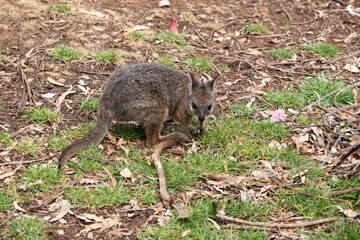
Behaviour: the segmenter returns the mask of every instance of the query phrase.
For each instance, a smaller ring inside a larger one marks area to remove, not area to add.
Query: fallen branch
[[[342,218],[337,217],[333,217],[322,219],[317,220],[298,223],[289,223],[291,224],[277,223],[257,222],[248,221],[230,217],[219,214],[217,214],[216,217],[221,220],[231,222],[238,223],[244,225],[255,226],[255,228],[260,227],[271,228],[269,229],[276,228],[298,228],[311,227],[313,226],[331,222],[338,221],[342,220]]]
[[[334,169],[345,161],[347,158],[360,149],[360,142],[355,143],[357,144],[353,144],[348,152],[339,158],[339,159],[334,165],[332,169],[332,170]]]
[[[355,187],[357,188],[353,188],[344,190],[335,191],[330,193],[330,196],[335,197],[333,196],[338,196],[346,194],[353,192],[360,192],[360,187]]]
[[[160,187],[159,193],[161,200],[162,200],[165,207],[171,206],[176,209],[181,219],[185,219],[190,217],[190,214],[186,211],[185,211],[181,205],[174,202],[167,190],[167,186],[166,181],[165,174],[162,163],[160,159],[160,155],[163,150],[170,147],[174,146],[177,142],[173,140],[167,140],[162,142],[155,148],[155,149],[152,155],[152,160],[157,170]]]

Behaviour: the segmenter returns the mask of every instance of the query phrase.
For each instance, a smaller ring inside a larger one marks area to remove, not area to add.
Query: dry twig
[[[177,142],[173,140],[167,140],[162,142],[155,148],[155,149],[152,155],[152,160],[157,170],[160,188],[159,193],[160,191],[160,197],[162,200],[165,207],[172,205],[171,206],[176,209],[181,219],[185,219],[190,217],[190,214],[186,211],[183,208],[180,204],[175,203],[174,199],[171,197],[167,190],[167,186],[166,181],[165,174],[162,163],[161,162],[160,155],[163,150],[170,147],[174,146]]]

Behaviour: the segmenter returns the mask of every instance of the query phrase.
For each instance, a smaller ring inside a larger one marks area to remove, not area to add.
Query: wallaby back
[[[97,123],[93,132],[86,138],[67,147],[62,153],[59,159],[59,168],[62,168],[71,157],[90,145],[95,146],[100,143],[105,136],[108,129],[114,123],[122,123],[135,122],[145,128],[146,138],[146,145],[150,146],[162,141],[169,139],[180,140],[185,140],[189,139],[187,135],[179,132],[175,132],[165,136],[160,136],[160,132],[163,122],[170,118],[174,119],[184,126],[193,134],[197,134],[197,129],[190,125],[190,121],[194,114],[201,124],[200,133],[205,131],[203,124],[207,116],[212,112],[215,102],[214,88],[216,81],[219,77],[204,83],[197,80],[191,75],[186,74],[180,71],[158,63],[141,63],[127,66],[117,70],[112,74],[107,83],[99,104],[97,118]]]

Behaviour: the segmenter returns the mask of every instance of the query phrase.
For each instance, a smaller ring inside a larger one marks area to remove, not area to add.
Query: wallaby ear
[[[205,83],[208,88],[212,91],[214,90],[216,85],[217,85],[218,80],[223,76],[223,74],[219,74],[219,75],[212,79],[212,80]]]
[[[198,89],[200,84],[199,82],[195,77],[193,73],[189,72],[188,73],[192,83],[192,88],[193,90]]]

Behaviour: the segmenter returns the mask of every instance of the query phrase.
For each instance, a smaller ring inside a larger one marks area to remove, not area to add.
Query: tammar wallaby
[[[95,146],[99,144],[106,135],[107,131],[112,124],[117,123],[124,123],[135,122],[139,125],[145,128],[146,138],[146,145],[150,146],[165,140],[189,140],[188,136],[184,133],[176,132],[160,137],[160,131],[164,121],[170,118],[178,122],[188,129],[191,134],[197,134],[199,130],[190,124],[191,119],[194,115],[200,123],[200,133],[205,132],[204,122],[207,116],[212,112],[215,102],[215,96],[214,91],[216,82],[220,75],[209,81],[204,82],[196,80],[193,75],[184,73],[180,71],[164,65],[156,63],[142,63],[127,66],[117,70],[113,73],[107,83],[99,104],[97,116],[97,122],[94,131],[86,138],[70,145],[63,151],[59,159],[59,169],[61,169],[71,157],[78,153],[88,146]]]

